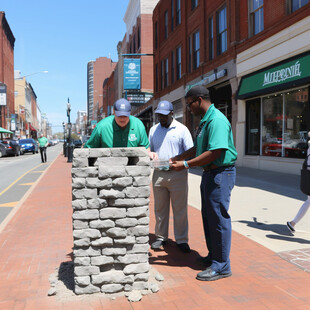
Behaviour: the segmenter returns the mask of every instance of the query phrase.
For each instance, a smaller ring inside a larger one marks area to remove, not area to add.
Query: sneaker
[[[163,247],[166,243],[167,242],[161,239],[157,239],[156,241],[151,244],[151,248],[155,250],[161,249],[162,247],[162,245]]]
[[[291,233],[294,233],[295,231],[294,227],[292,226],[290,222],[287,222],[287,227]]]
[[[189,247],[188,243],[179,243],[181,244],[177,244],[177,246],[182,252],[186,253],[190,253],[191,251],[190,247]]]

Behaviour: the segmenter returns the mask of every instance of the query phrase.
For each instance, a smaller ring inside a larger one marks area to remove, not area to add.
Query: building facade
[[[236,62],[237,68],[237,77],[239,82],[238,99],[238,114],[236,146],[239,154],[238,165],[248,167],[296,174],[300,173],[301,164],[307,153],[307,134],[310,129],[309,94],[310,80],[310,1],[283,1],[259,1],[258,6],[249,6],[245,3],[241,4],[241,19],[244,23],[240,39],[243,42],[238,45]]]
[[[14,36],[6,19],[4,12],[0,12],[0,127],[3,127],[9,130],[11,129],[11,122],[14,127],[15,112],[14,107],[14,46],[15,40]]]
[[[116,63],[112,62],[111,58],[103,57],[99,57],[94,61],[90,61],[87,65],[87,107],[88,127],[89,129],[94,128],[98,120],[98,112],[103,104],[102,100],[103,94],[103,84],[105,79],[110,76],[114,69],[115,69]]]

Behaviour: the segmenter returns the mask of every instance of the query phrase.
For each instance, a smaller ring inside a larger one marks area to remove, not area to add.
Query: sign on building
[[[124,59],[124,90],[139,90],[141,87],[141,66],[140,59]]]

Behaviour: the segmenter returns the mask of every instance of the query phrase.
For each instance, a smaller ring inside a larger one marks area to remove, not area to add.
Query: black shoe
[[[202,281],[212,281],[227,277],[231,276],[232,275],[231,271],[223,272],[219,272],[213,271],[211,267],[208,267],[206,270],[202,271],[197,274],[196,279]]]
[[[212,263],[212,260],[208,257],[210,256],[205,256],[207,257],[201,257],[197,258],[197,263],[198,263],[206,267],[210,267]]]
[[[166,243],[167,242],[161,239],[157,239],[156,241],[151,244],[151,248],[155,250],[158,250],[162,248],[162,245],[163,247]]]
[[[292,226],[290,222],[287,222],[287,227],[291,233],[294,233],[295,231],[294,227]]]
[[[177,246],[182,252],[186,253],[190,253],[191,251],[190,247],[189,247],[188,243],[179,243],[181,244],[177,244]]]

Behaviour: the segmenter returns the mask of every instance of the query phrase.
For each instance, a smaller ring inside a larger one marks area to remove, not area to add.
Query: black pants
[[[40,147],[41,160],[42,162],[46,162],[47,161],[46,148],[47,147]]]

